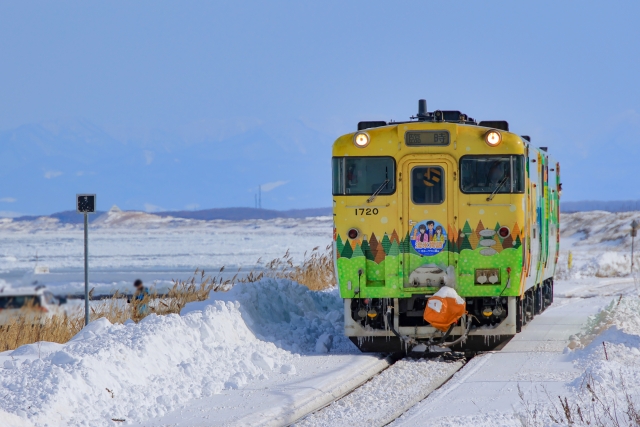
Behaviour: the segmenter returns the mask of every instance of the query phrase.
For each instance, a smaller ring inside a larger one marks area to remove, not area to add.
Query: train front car
[[[334,254],[337,278],[344,303],[345,333],[362,351],[394,351],[438,345],[456,349],[483,350],[492,348],[514,335],[536,314],[544,310],[553,301],[553,280],[558,250],[559,166],[548,157],[546,150],[532,147],[528,139],[509,132],[507,121],[478,122],[457,111],[428,112],[422,100],[418,116],[410,122],[360,122],[358,132],[338,137],[333,147]],[[443,310],[447,297],[455,305],[461,303],[460,314],[444,324],[437,323],[425,312]]]

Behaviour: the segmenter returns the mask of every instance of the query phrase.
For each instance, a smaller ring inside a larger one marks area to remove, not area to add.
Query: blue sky
[[[126,209],[251,206],[256,185],[282,183],[264,194],[265,208],[298,208],[330,205],[329,160],[331,142],[340,134],[353,131],[358,120],[407,118],[417,110],[417,98],[427,98],[429,109],[459,109],[478,119],[507,119],[516,133],[531,135],[533,144],[547,146],[562,164],[565,200],[615,200],[640,198],[640,175],[636,172],[640,149],[640,31],[638,2],[383,2],[371,1],[275,2],[0,2],[0,144],[7,146],[21,134],[32,141],[12,146],[14,158],[0,170],[0,213],[45,213],[72,208],[74,192],[99,191],[102,209],[115,203]],[[271,140],[262,148],[284,159],[281,166],[263,169],[261,160],[250,155],[265,134]],[[218,159],[216,153],[233,141],[249,154]],[[209,169],[197,153],[215,163],[214,171],[195,173],[195,167]],[[78,149],[83,155],[68,154]]]

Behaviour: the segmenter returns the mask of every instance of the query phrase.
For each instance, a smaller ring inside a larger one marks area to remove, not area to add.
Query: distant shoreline
[[[264,220],[280,218],[303,218],[319,216],[328,216],[332,215],[332,208],[291,209],[282,211],[265,209],[234,207],[230,208],[217,208],[201,210],[185,211],[144,212],[162,217],[168,217],[203,220],[247,220],[260,219]],[[12,218],[13,221],[34,221],[40,218],[53,218],[57,219],[64,224],[79,224],[83,222],[83,216],[74,211],[64,211],[48,215],[28,215]],[[89,217],[91,222],[108,211],[99,211]],[[116,206],[111,209],[115,209],[119,210]]]

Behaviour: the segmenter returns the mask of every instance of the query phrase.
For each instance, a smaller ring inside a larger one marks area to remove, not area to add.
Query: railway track
[[[453,358],[437,357],[417,359],[400,355],[394,355],[389,358],[390,364],[387,368],[373,376],[365,383],[355,388],[345,395],[334,400],[324,407],[308,415],[290,425],[298,427],[339,426],[350,426],[361,425],[382,427],[392,422],[412,407],[429,396],[432,392],[440,387],[465,365],[468,360],[464,358]]]
[[[335,399],[322,408],[308,414],[290,425],[297,427],[370,426],[385,426],[392,423],[411,409],[418,406],[435,391],[447,383],[453,376],[467,365],[476,356],[470,355],[464,356],[460,353],[444,353],[440,357],[414,358],[398,354],[389,358],[389,366],[374,375],[367,381],[342,396]],[[477,354],[479,359],[470,365],[471,369],[462,371],[461,382],[474,374],[494,354],[499,354],[512,340],[508,340],[501,343],[491,351]],[[528,323],[523,332],[517,335],[516,346],[529,342],[527,331]],[[536,327],[529,333],[535,336]],[[543,313],[533,319],[538,319]],[[559,340],[564,344],[564,339]]]

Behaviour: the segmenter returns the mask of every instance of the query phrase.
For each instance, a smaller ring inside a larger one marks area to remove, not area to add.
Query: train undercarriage
[[[492,350],[507,342],[538,314],[542,312],[553,303],[553,279],[548,279],[542,283],[525,291],[521,297],[465,297],[467,315],[463,317],[446,332],[439,331],[424,320],[423,315],[429,295],[415,295],[410,298],[344,299],[345,325],[345,333],[363,352],[408,352],[414,349],[423,348],[428,351],[436,346],[443,351],[447,350],[476,352]]]

